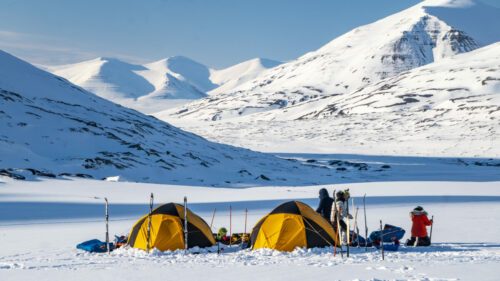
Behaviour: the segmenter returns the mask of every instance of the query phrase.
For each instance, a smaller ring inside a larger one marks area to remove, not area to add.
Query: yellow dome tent
[[[332,246],[338,245],[338,236],[329,222],[307,205],[301,202],[295,201],[291,201],[282,204],[260,220],[252,230],[251,237],[252,249],[267,248],[283,251],[292,251],[297,247],[303,247],[308,248]]]
[[[184,208],[181,204],[169,203],[160,206],[153,210],[150,216],[146,215],[139,219],[134,225],[128,237],[128,244],[132,247],[147,250],[148,244],[148,232],[149,216],[151,221],[149,244],[150,249],[156,248],[161,251],[171,250],[184,249]],[[203,219],[192,212],[188,209],[187,215],[188,225],[188,249],[196,246],[203,247],[207,247],[215,245],[215,240],[209,226]]]

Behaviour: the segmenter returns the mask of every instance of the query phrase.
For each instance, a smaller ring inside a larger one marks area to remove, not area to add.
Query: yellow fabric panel
[[[264,248],[268,248],[283,251],[292,251],[297,247],[306,247],[307,245],[304,224],[301,216],[293,214],[270,214],[261,226],[254,245],[253,249]]]
[[[313,221],[326,231],[328,234],[337,245],[339,245],[338,236],[330,223],[318,213],[311,208],[310,206],[305,204],[301,202],[296,202],[297,205],[302,215],[303,216]]]
[[[207,223],[197,215],[192,212],[191,212],[188,207],[188,215],[187,213],[188,223],[189,223],[193,225],[201,231],[209,240],[214,246],[216,242],[214,238],[211,230]],[[182,205],[176,204],[176,207],[178,212],[181,219],[184,219],[184,206]]]
[[[151,228],[150,232],[151,236],[150,241],[150,249],[156,248],[161,251],[183,249],[184,245],[183,227],[179,218],[171,215],[156,214],[151,216]],[[132,245],[134,248],[147,249],[147,237],[148,219],[147,215],[137,235],[134,245]]]

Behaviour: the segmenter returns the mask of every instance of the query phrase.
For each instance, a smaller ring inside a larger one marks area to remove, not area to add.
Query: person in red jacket
[[[431,242],[427,232],[427,228],[425,227],[432,225],[432,220],[428,220],[427,213],[421,206],[417,206],[411,213],[410,211],[410,216],[412,221],[411,238],[406,241],[406,246],[430,246]]]

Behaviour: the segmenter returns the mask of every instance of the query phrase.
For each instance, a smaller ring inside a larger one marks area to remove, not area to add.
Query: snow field
[[[408,232],[410,228],[409,211],[417,205],[423,205],[435,218],[436,223],[433,232],[434,245],[429,248],[401,247],[400,252],[386,252],[386,260],[382,262],[379,251],[351,248],[351,258],[333,257],[333,248],[317,249],[298,249],[290,253],[283,253],[266,249],[255,251],[226,248],[221,255],[202,249],[193,249],[186,255],[183,251],[147,253],[141,250],[124,248],[108,254],[88,254],[75,249],[77,243],[94,238],[104,239],[103,206],[101,197],[107,196],[112,203],[110,207],[110,234],[125,234],[136,220],[147,211],[148,192],[154,192],[158,202],[181,201],[184,194],[190,198],[190,208],[210,223],[213,209],[217,208],[213,231],[222,226],[229,227],[228,206],[233,208],[233,232],[242,232],[244,227],[244,209],[248,208],[248,232],[257,221],[280,203],[292,199],[299,199],[316,208],[319,186],[301,187],[266,187],[243,189],[227,189],[79,180],[44,180],[37,182],[22,182],[4,179],[0,186],[0,213],[5,214],[5,208],[21,210],[17,206],[33,205],[31,210],[39,209],[41,214],[29,220],[13,213],[14,221],[0,215],[0,279],[5,280],[24,280],[36,274],[38,280],[88,280],[97,278],[101,280],[134,280],[145,278],[152,280],[183,278],[187,280],[219,280],[223,278],[243,280],[358,280],[477,280],[477,272],[481,272],[481,280],[496,280],[500,258],[500,223],[500,195],[499,182],[383,182],[336,185],[327,189],[349,187],[357,205],[361,203],[359,196],[367,192],[368,227],[370,232],[378,227],[378,220],[401,226]],[[364,235],[363,215],[358,215],[360,220],[360,233]],[[53,206],[55,211],[42,214]],[[65,218],[56,215],[66,212]]]

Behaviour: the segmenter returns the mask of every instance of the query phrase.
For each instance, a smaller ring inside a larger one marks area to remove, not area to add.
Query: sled
[[[390,243],[396,241],[398,241],[402,239],[405,233],[405,230],[400,227],[395,226],[387,224],[386,223],[383,229],[383,242],[386,243]],[[381,237],[381,231],[374,231],[369,235],[369,240],[373,241],[375,245],[376,244],[380,243]]]

